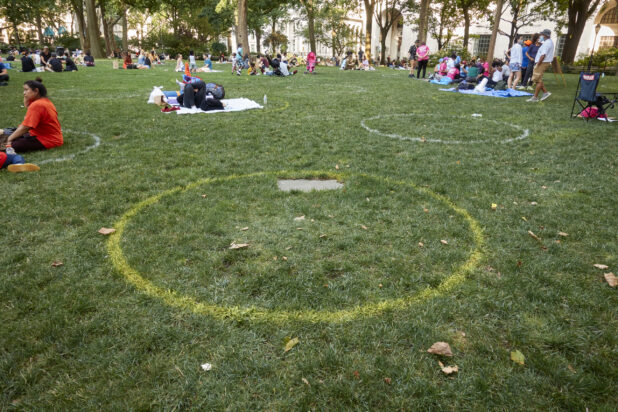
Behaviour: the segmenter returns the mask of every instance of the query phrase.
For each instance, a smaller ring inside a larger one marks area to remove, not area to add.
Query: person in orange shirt
[[[27,109],[27,112],[23,122],[17,128],[8,138],[6,146],[6,153],[10,154],[39,150],[44,150],[63,145],[63,137],[56,109],[52,102],[47,97],[47,91],[40,78],[35,80],[30,80],[25,82],[23,87],[24,105]]]

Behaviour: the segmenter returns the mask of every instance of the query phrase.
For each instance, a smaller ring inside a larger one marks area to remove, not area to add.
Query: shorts
[[[197,68],[197,64],[195,63],[190,63],[189,68],[191,69],[195,69]]]
[[[539,63],[534,66],[533,76],[532,77],[532,82],[534,83],[538,83],[542,81],[543,77],[543,75],[546,70],[550,65],[550,63],[548,62]]]
[[[511,63],[510,62],[509,67],[512,73],[513,72],[521,71],[521,67],[520,63]]]

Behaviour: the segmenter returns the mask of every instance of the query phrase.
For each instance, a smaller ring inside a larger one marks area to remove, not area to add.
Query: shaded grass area
[[[227,97],[269,98],[266,109],[231,114],[186,116],[164,114],[145,102],[153,85],[175,88],[172,64],[147,71],[113,71],[107,61],[75,73],[41,74],[67,131],[65,147],[27,156],[33,163],[80,152],[93,143],[85,131],[101,136],[102,146],[67,161],[45,165],[38,174],[0,174],[4,195],[0,203],[8,213],[3,223],[0,289],[0,376],[2,409],[384,409],[615,410],[618,348],[615,290],[608,287],[594,262],[617,269],[617,125],[568,119],[577,77],[567,76],[569,87],[563,90],[550,74],[547,78],[552,98],[534,106],[523,99],[496,99],[439,92],[437,86],[409,80],[404,73],[382,70],[368,74],[321,68],[316,75],[289,78],[235,77],[226,72],[203,75],[225,85]],[[337,170],[379,177],[346,179],[345,191],[310,194],[277,192],[271,176],[200,186],[147,207],[130,222],[121,244],[131,264],[155,283],[211,303],[284,309],[339,309],[412,293],[443,280],[468,254],[473,244],[466,224],[446,206],[411,188],[385,185],[379,176],[408,182],[447,197],[481,224],[485,241],[482,263],[450,294],[379,316],[341,323],[222,321],[173,309],[133,288],[112,266],[100,227],[109,227],[138,202],[169,189],[206,178],[278,170]],[[1,89],[4,128],[22,121],[21,82],[34,76],[11,72],[11,85]],[[360,122],[377,115],[413,114],[370,121],[367,126],[390,134],[489,142],[461,145],[408,142],[366,132]],[[435,341],[449,341],[456,356],[444,362],[460,366],[454,379],[444,376],[427,348]],[[508,144],[492,143],[518,133],[510,123],[530,130],[529,138]],[[527,358],[524,367],[509,361],[509,352],[519,348]],[[232,240],[252,243],[248,250],[227,250]],[[299,346],[284,354],[286,338],[299,337]],[[617,80],[606,77],[601,83],[607,90],[618,88]],[[208,373],[199,368],[205,361],[214,365]],[[482,121],[467,120],[472,113],[483,114]],[[540,244],[526,233],[529,229],[541,238]]]

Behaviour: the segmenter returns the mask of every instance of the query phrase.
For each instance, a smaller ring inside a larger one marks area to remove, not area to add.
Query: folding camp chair
[[[606,115],[606,110],[609,108],[614,108],[614,103],[618,102],[618,92],[614,93],[606,93],[601,94],[596,92],[600,78],[600,73],[591,73],[581,72],[572,108],[571,119],[574,115],[576,104],[580,106],[581,110],[578,115],[583,112],[588,112],[587,120],[589,121],[592,107],[596,107],[598,111],[596,117],[599,118],[604,118]]]

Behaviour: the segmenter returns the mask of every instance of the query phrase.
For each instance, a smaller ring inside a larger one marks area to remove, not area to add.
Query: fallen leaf
[[[497,208],[497,204],[493,203],[491,205],[491,209],[494,210],[498,209]]]
[[[609,285],[609,286],[614,287],[617,285],[618,285],[618,278],[611,272],[609,273],[605,273],[604,275],[605,279]]]
[[[285,248],[285,250],[289,250],[292,249],[292,246],[289,246]]]
[[[603,264],[594,264],[593,266],[596,268],[601,269],[601,270],[608,269],[608,266]]]
[[[360,373],[358,371],[354,371],[353,373],[355,378],[358,379],[360,378]]]
[[[320,237],[318,238],[324,238],[328,235],[324,234],[322,234],[318,236]]]
[[[117,229],[111,228],[105,228],[103,227],[97,232],[103,235],[108,235],[113,234],[116,230]]]
[[[250,230],[249,229],[249,227],[244,227],[239,230],[244,231]]]
[[[311,219],[311,222],[315,222],[315,220],[313,219]]]
[[[296,217],[295,216],[294,221],[300,221],[305,220],[305,215],[303,215],[301,216]]]
[[[439,361],[439,364],[443,373],[444,373],[447,375],[448,375],[459,372],[458,371],[458,369],[457,365],[453,366],[447,366],[445,367],[443,363]]]
[[[426,351],[429,353],[452,357],[453,355],[449,344],[445,342],[436,342]]]
[[[284,257],[283,255],[282,260],[287,261],[288,259],[285,255]]]
[[[514,351],[513,350],[510,354],[510,357],[512,361],[521,365],[524,365],[525,361],[525,358],[523,354],[518,350]]]
[[[440,242],[445,245],[448,245],[448,241],[447,241],[443,239],[440,241]]]
[[[206,198],[208,196],[206,194],[202,194],[201,196],[202,198]]]
[[[300,231],[305,230],[303,228],[299,227],[297,228],[296,229]]]
[[[517,264],[518,267],[521,267],[522,266],[522,262],[520,261],[518,261]]]
[[[339,170],[339,166],[337,163],[335,166],[336,171],[337,170]]]
[[[456,164],[460,165],[462,163],[459,161],[460,160],[456,161]]]
[[[423,210],[426,214],[427,213],[430,211],[426,208],[423,208]]]
[[[424,247],[424,243],[420,242],[418,244],[419,247]]]
[[[302,377],[304,378],[301,378],[303,383],[304,383],[308,386],[311,386],[306,378]]]
[[[212,365],[209,363],[205,363],[201,365],[201,367],[204,371],[208,371],[212,369]]]
[[[297,338],[290,339],[286,344],[284,350],[284,352],[288,352],[289,351],[296,346],[299,342],[299,338],[295,337]]]
[[[385,383],[389,385],[391,384],[391,378],[387,377],[385,377],[384,380]]]
[[[535,206],[538,205],[538,203],[534,201],[530,202],[530,206],[531,205]]]
[[[378,285],[380,289],[381,287],[382,289],[383,285],[381,283]]]
[[[278,260],[278,258],[279,257],[275,256],[274,255],[273,260],[277,261],[275,260]]]
[[[558,236],[567,237],[568,235],[567,233],[563,232],[558,232]]]
[[[63,262],[59,261],[54,261],[51,265],[52,267],[56,267],[64,265],[63,264]]]
[[[522,220],[527,222],[527,218],[524,216],[522,216]]]
[[[531,237],[540,242],[541,240],[537,235],[532,232],[533,231],[528,230],[528,233]]]
[[[575,374],[576,372],[576,370],[570,365],[567,366],[567,367],[569,370],[570,371]]]
[[[362,229],[367,230],[368,228],[364,225],[360,225]]]
[[[232,242],[229,248],[230,249],[239,249],[248,247],[250,245],[247,243],[239,243],[239,244]]]
[[[547,186],[544,185],[540,187],[543,189],[547,189]]]

